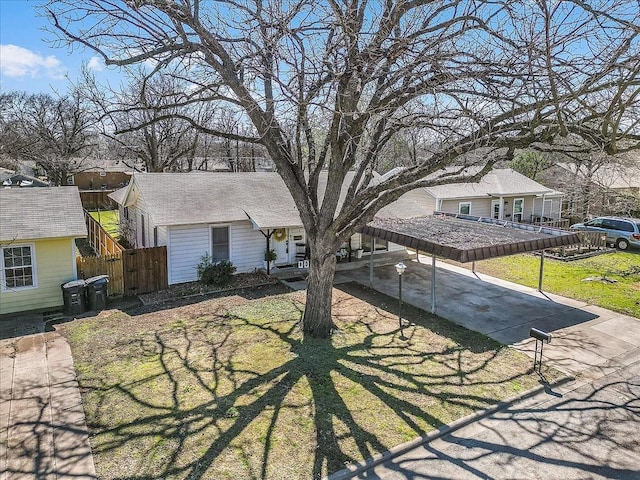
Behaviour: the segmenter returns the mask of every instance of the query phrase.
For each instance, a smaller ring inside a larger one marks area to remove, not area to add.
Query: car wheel
[[[623,250],[627,250],[629,246],[629,241],[623,238],[621,238],[616,241],[616,245],[618,249]]]

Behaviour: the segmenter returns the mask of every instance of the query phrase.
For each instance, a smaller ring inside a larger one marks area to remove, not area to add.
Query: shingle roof
[[[87,235],[83,209],[77,187],[42,187],[40,188],[16,188],[0,189],[0,241],[14,241],[24,239],[34,239],[68,237],[82,237]]]
[[[386,219],[378,218],[363,227],[362,232],[403,246],[461,262],[467,262],[533,251],[579,243],[579,239],[576,233],[528,225],[469,216],[458,218],[446,214],[407,219]]]
[[[545,194],[559,194],[559,193],[542,185],[511,169],[494,169],[483,177],[478,183],[460,183],[428,187],[424,189],[436,198],[442,199],[465,198],[472,198],[492,196],[532,195]],[[477,171],[477,168],[473,169],[469,168],[469,172]],[[437,172],[432,176],[436,176],[443,172]]]
[[[193,172],[189,173],[135,173],[132,188],[138,188],[147,210],[156,225],[178,225],[249,220],[248,214],[252,214],[266,223],[263,228],[272,227],[273,218],[282,218],[284,223],[276,226],[301,225],[294,203],[283,181],[277,173],[258,173]],[[121,192],[117,190],[111,198],[118,199],[122,198]],[[296,217],[292,220],[292,211]]]
[[[221,222],[230,222],[250,219],[257,228],[273,228],[298,226],[302,225],[297,208],[281,177],[275,172],[228,173],[220,172],[193,172],[189,173],[135,173],[130,188],[139,190],[148,213],[156,225],[178,225]],[[386,217],[406,218],[408,216],[425,215],[431,212],[426,209],[428,204],[425,193],[419,190],[407,193],[396,202],[381,210],[380,215]],[[110,197],[120,204],[124,204],[127,200],[126,196],[129,192],[128,186],[111,194]],[[342,188],[341,197],[346,194],[346,188]],[[320,192],[324,191],[324,185],[319,185]]]

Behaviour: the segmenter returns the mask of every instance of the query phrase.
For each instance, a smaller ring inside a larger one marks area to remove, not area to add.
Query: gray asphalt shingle
[[[494,169],[483,177],[478,183],[458,183],[429,187],[424,188],[436,198],[444,199],[465,198],[473,198],[489,196],[502,196],[548,194],[559,193],[546,187],[511,169]],[[468,168],[470,173],[479,170],[479,168]],[[435,176],[442,172],[436,172]]]
[[[294,227],[302,225],[297,208],[281,177],[277,173],[269,172],[226,173],[222,172],[193,172],[189,173],[135,173],[132,188],[137,188],[144,202],[147,212],[153,220],[154,224],[164,226],[241,221],[251,219],[258,228]],[[433,213],[426,210],[427,201],[425,193],[416,189],[382,210],[381,215],[387,217],[405,217]],[[127,186],[109,196],[122,205],[126,201]],[[325,177],[321,177],[319,189],[323,193]],[[346,188],[342,189],[341,198],[346,194]],[[420,197],[424,197],[425,202],[420,201]]]
[[[7,242],[25,239],[34,239],[68,237],[82,237],[87,235],[83,209],[77,187],[42,187],[40,188],[0,188],[0,241]]]

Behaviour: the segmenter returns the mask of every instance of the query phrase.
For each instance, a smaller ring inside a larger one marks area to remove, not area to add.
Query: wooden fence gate
[[[119,296],[124,294],[125,290],[124,286],[123,265],[121,252],[116,254],[92,257],[76,257],[78,278],[87,279],[94,276],[105,275],[109,275],[108,294],[111,296]]]
[[[116,254],[94,257],[77,257],[78,276],[85,279],[99,275],[109,275],[108,293],[112,296],[124,295],[129,296],[153,292],[168,288],[167,265],[167,258],[166,247],[156,247],[126,250]]]
[[[167,255],[166,246],[154,247],[126,250],[122,252],[125,296],[154,292],[168,288]]]

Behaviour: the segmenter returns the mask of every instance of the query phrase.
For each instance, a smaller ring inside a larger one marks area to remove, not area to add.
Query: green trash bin
[[[70,316],[81,314],[86,312],[85,284],[85,280],[76,280],[74,281],[67,282],[61,285],[64,306],[63,310],[65,315]]]
[[[85,280],[86,286],[86,292],[89,310],[94,311],[100,311],[106,309],[107,297],[107,288],[109,279],[108,275],[100,275]]]

